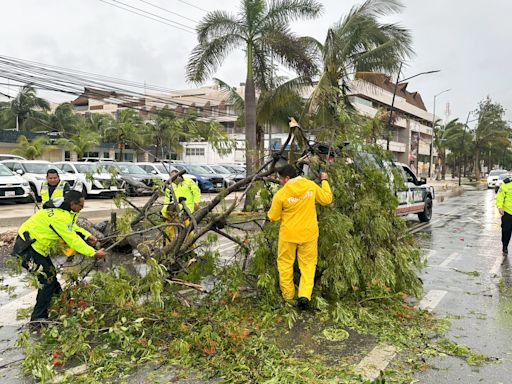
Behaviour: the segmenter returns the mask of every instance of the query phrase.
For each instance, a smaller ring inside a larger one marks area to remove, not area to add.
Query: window
[[[186,155],[189,156],[204,156],[205,154],[205,149],[203,148],[195,148],[187,147],[186,150]]]

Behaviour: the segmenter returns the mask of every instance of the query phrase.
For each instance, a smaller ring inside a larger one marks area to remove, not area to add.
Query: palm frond
[[[271,2],[265,17],[265,22],[272,25],[281,24],[288,24],[296,20],[303,19],[303,20],[318,17],[322,12],[323,8],[322,4],[312,0],[277,0]]]
[[[228,35],[243,35],[243,24],[233,15],[224,11],[211,11],[204,17],[196,28],[198,41],[202,44],[206,44],[215,39]]]
[[[187,75],[187,79],[193,82],[200,83],[206,80],[222,63],[225,57],[243,41],[239,35],[226,35],[213,40],[207,44],[199,44],[193,49],[186,68]]]

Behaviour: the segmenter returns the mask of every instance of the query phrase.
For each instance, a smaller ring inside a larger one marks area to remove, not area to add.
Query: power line
[[[30,83],[42,89],[79,96],[84,94],[83,88],[89,88],[89,95],[84,95],[94,99],[99,99],[105,102],[133,107],[133,103],[140,103],[141,100],[153,102],[158,104],[179,106],[187,108],[193,108],[194,101],[184,102],[180,102],[171,96],[167,97],[155,95],[146,95],[140,92],[132,91],[97,79],[106,76],[96,75],[81,76],[69,70],[57,71],[47,66],[36,65],[14,59],[6,59],[0,55],[0,69],[2,74],[0,77],[16,81],[23,84]],[[217,115],[229,117],[238,117],[237,115],[221,111],[217,111]],[[137,88],[136,83],[131,84],[127,81],[122,81],[118,80],[117,83],[125,82],[123,84]],[[151,113],[151,111],[143,108],[138,109],[144,112]],[[203,97],[204,100],[212,101],[214,100]],[[159,109],[155,104],[152,108]]]
[[[180,26],[184,28],[189,29],[195,32],[194,28],[187,25],[167,18],[151,12],[142,9],[137,7],[130,5],[118,0],[109,0],[111,1],[124,6],[132,9],[139,12],[144,12],[142,13],[147,14],[153,17],[155,17]]]
[[[21,82],[27,82],[34,81],[33,77],[25,72],[27,71],[32,74],[36,73],[43,77],[37,79],[48,81],[48,74],[53,74],[51,84],[52,86],[73,85],[73,94],[77,91],[82,92],[82,87],[97,88],[105,92],[112,91],[116,91],[127,94],[130,93],[134,95],[167,103],[178,104],[189,107],[190,105],[175,100],[180,96],[159,97],[156,95],[150,95],[129,91],[125,88],[116,87],[112,83],[139,89],[147,88],[161,92],[179,92],[176,90],[154,85],[149,85],[107,76],[45,64],[32,61],[18,59],[0,55],[0,66],[2,66],[12,73],[17,76],[28,76],[31,80],[18,80]],[[218,101],[218,100],[199,95],[183,95],[207,101]],[[225,116],[237,117],[237,115],[219,111],[218,113]],[[169,98],[173,99],[170,102]]]
[[[205,9],[195,5],[183,0],[176,0],[182,3],[190,6],[191,7],[195,8],[204,12],[209,12],[209,11]]]
[[[172,27],[189,33],[194,34],[193,29],[187,26],[188,29],[182,28],[170,23],[174,23],[179,24],[168,19],[162,18],[171,22],[166,22],[162,20],[157,19],[135,11],[119,6],[120,5],[110,3],[104,0],[98,0],[106,4],[126,11],[146,18]],[[111,0],[114,1],[116,0]]]
[[[196,23],[198,23],[198,21],[187,17],[173,11],[171,11],[167,9],[150,2],[145,0],[138,0],[141,2],[156,8],[162,10],[166,12],[177,16],[189,21]]]

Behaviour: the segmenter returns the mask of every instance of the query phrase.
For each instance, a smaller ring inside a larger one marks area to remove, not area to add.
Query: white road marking
[[[360,361],[356,368],[356,371],[367,380],[374,381],[379,375],[381,370],[384,370],[395,356],[396,354],[396,348],[392,346],[388,345],[378,345],[366,356]]]
[[[453,261],[457,258],[458,254],[457,252],[454,252],[448,256],[443,262],[439,264],[439,267],[446,267]]]
[[[433,310],[441,301],[448,292],[443,290],[430,290],[424,297],[421,301],[420,300],[419,307],[420,309]]]

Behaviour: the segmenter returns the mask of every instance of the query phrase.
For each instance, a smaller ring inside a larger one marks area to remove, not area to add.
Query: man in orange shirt
[[[293,266],[297,255],[301,276],[299,286],[297,306],[301,309],[306,309],[309,304],[314,284],[314,279],[316,268],[318,251],[317,246],[319,232],[318,227],[315,202],[325,205],[331,204],[333,196],[328,181],[328,176],[326,172],[321,173],[321,186],[305,178],[298,176],[296,168],[291,165],[286,165],[278,171],[280,182],[283,187],[275,194],[268,216],[271,221],[281,221],[279,237],[277,263],[280,279],[280,286],[284,299],[293,300],[295,293],[295,288],[293,280]]]

